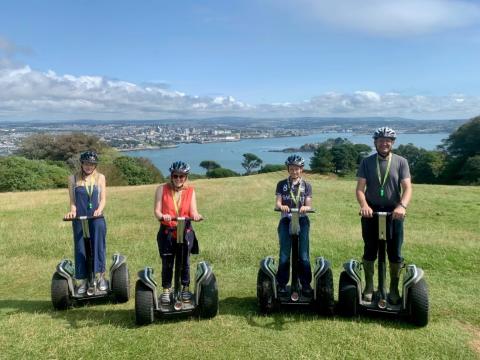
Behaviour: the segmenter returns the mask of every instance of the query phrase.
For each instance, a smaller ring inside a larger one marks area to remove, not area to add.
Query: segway
[[[291,217],[289,227],[290,236],[292,240],[291,259],[291,275],[292,273],[291,285],[287,285],[287,292],[279,292],[276,278],[277,268],[273,257],[269,256],[261,260],[257,278],[257,300],[260,313],[267,314],[279,309],[282,306],[298,306],[313,307],[318,313],[328,315],[333,314],[334,300],[333,279],[332,272],[329,261],[322,257],[316,257],[313,275],[313,291],[312,295],[302,293],[298,275],[299,271],[299,242],[300,226],[299,222],[300,214],[298,208],[290,208]],[[314,210],[309,210],[308,213],[314,213]],[[274,211],[281,211],[278,208]]]
[[[174,261],[174,291],[171,293],[170,304],[163,304],[160,300],[160,295],[157,289],[157,283],[154,278],[154,271],[152,267],[146,267],[138,272],[138,279],[136,283],[135,294],[135,306],[136,324],[143,325],[151,324],[154,320],[156,316],[196,315],[202,318],[214,318],[218,312],[218,289],[216,279],[211,266],[208,262],[204,261],[198,263],[195,275],[195,280],[194,293],[191,301],[187,302],[183,301],[181,294],[181,272],[183,265],[183,252],[188,250],[184,234],[185,226],[185,222],[194,220],[186,217],[173,217],[172,220],[177,221],[176,231],[177,237],[176,242],[181,246],[176,246],[176,255]]]
[[[361,262],[351,259],[343,265],[344,269],[340,276],[339,287],[339,300],[338,304],[340,313],[345,316],[354,316],[362,312],[370,312],[383,313],[405,317],[411,322],[418,326],[426,326],[428,322],[428,317],[429,305],[427,284],[424,277],[424,271],[420,268],[413,264],[407,265],[405,268],[401,289],[401,298],[398,304],[391,304],[388,299],[386,288],[386,251],[387,229],[387,221],[391,221],[391,212],[375,212],[373,215],[378,217],[378,289],[373,293],[372,301],[365,301],[362,296],[362,274],[363,270]]]
[[[94,217],[81,216],[73,219],[62,219],[65,221],[80,221],[81,223],[86,254],[86,260],[88,279],[88,286],[87,291],[83,294],[78,294],[74,285],[74,265],[72,261],[68,259],[63,259],[57,266],[52,278],[51,289],[51,295],[52,303],[55,309],[62,310],[66,309],[72,306],[77,302],[87,301],[97,299],[113,299],[115,302],[122,303],[129,301],[129,275],[126,261],[126,257],[120,254],[114,254],[112,258],[112,264],[110,268],[110,281],[105,279],[108,285],[107,290],[100,290],[97,286],[93,263],[93,252],[89,227],[89,221],[104,216]]]

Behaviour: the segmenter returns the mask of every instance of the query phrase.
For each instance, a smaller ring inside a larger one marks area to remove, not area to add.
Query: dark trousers
[[[277,274],[277,281],[280,286],[284,286],[288,283],[290,274],[290,258],[292,242],[289,232],[290,219],[286,217],[280,220],[278,227],[278,232],[280,248],[279,263]],[[298,261],[299,277],[300,282],[303,288],[309,288],[312,277],[309,256],[309,230],[310,222],[307,216],[299,218],[300,225]]]
[[[387,218],[387,242],[386,240],[388,260],[392,263],[403,263],[403,258],[401,255],[401,249],[403,242],[403,220],[393,219],[389,215]],[[377,259],[378,249],[378,217],[374,216],[373,218],[368,218],[362,217],[361,221],[362,229],[362,235],[364,243],[364,250],[363,259],[369,261],[374,261]]]
[[[186,236],[187,243],[179,244],[176,241],[176,230],[173,228],[168,228],[162,225],[157,235],[157,242],[161,259],[162,259],[162,288],[170,288],[172,285],[173,272],[175,261],[180,261],[180,256],[182,256],[181,281],[181,285],[188,286],[190,283],[190,264],[189,262],[194,240],[190,239],[194,237],[193,232],[189,231],[193,236]]]

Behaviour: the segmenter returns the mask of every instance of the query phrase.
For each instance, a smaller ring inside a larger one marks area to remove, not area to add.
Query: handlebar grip
[[[299,209],[297,208],[291,208],[289,212],[298,212]],[[317,211],[314,209],[309,209],[311,210],[307,210],[306,213],[314,213]],[[274,211],[279,212],[283,211],[279,208],[274,208]]]

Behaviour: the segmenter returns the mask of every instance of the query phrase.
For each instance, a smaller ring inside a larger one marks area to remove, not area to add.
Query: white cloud
[[[40,72],[26,66],[15,68],[0,68],[0,120],[23,120],[42,119],[49,120],[92,119],[150,119],[221,116],[251,116],[255,117],[296,116],[342,116],[346,117],[371,116],[397,116],[421,119],[436,118],[468,118],[480,114],[480,97],[455,94],[444,96],[404,95],[396,93],[386,93],[382,94],[369,90],[361,90],[349,93],[328,92],[299,103],[288,102],[271,104],[251,105],[237,100],[231,96],[194,96],[168,89],[164,86],[144,85],[97,76],[58,75],[54,71]]]
[[[361,1],[355,0],[294,0],[287,0],[288,5],[295,9],[300,8],[302,12],[324,24],[342,29],[348,29],[383,36],[399,36],[423,34],[470,26],[480,21],[480,5],[466,0],[365,0]]]

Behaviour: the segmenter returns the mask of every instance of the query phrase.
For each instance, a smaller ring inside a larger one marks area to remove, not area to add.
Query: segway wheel
[[[69,289],[67,280],[58,274],[54,273],[51,284],[51,297],[52,303],[54,308],[58,310],[64,310],[71,307],[72,303],[69,292]]]
[[[152,290],[139,280],[136,284],[135,293],[135,307],[136,323],[139,325],[146,325],[151,324],[154,320],[154,295]]]
[[[429,315],[428,317],[429,310],[428,289],[426,281],[422,278],[415,284],[410,287],[407,300],[408,302],[407,306],[409,310],[410,321],[414,324],[421,327],[426,326],[428,323]]]
[[[315,307],[318,313],[329,316],[333,315],[334,307],[334,293],[333,276],[330,267],[324,274],[317,279],[316,288],[316,294]]]
[[[260,269],[257,276],[257,299],[260,313],[267,314],[271,313],[274,309],[274,294],[273,285],[271,279]]]
[[[205,283],[201,285],[200,292],[198,308],[198,313],[201,318],[211,318],[215,317],[218,312],[219,303],[218,294],[218,289],[216,279],[214,274],[212,273],[209,280]]]
[[[339,289],[339,294],[338,305],[339,313],[344,316],[351,317],[357,315],[357,306],[358,302],[357,287],[355,281],[344,271],[340,274]]]
[[[116,302],[121,303],[128,302],[130,295],[130,288],[128,268],[126,262],[113,272],[111,282],[112,280],[112,291]]]

